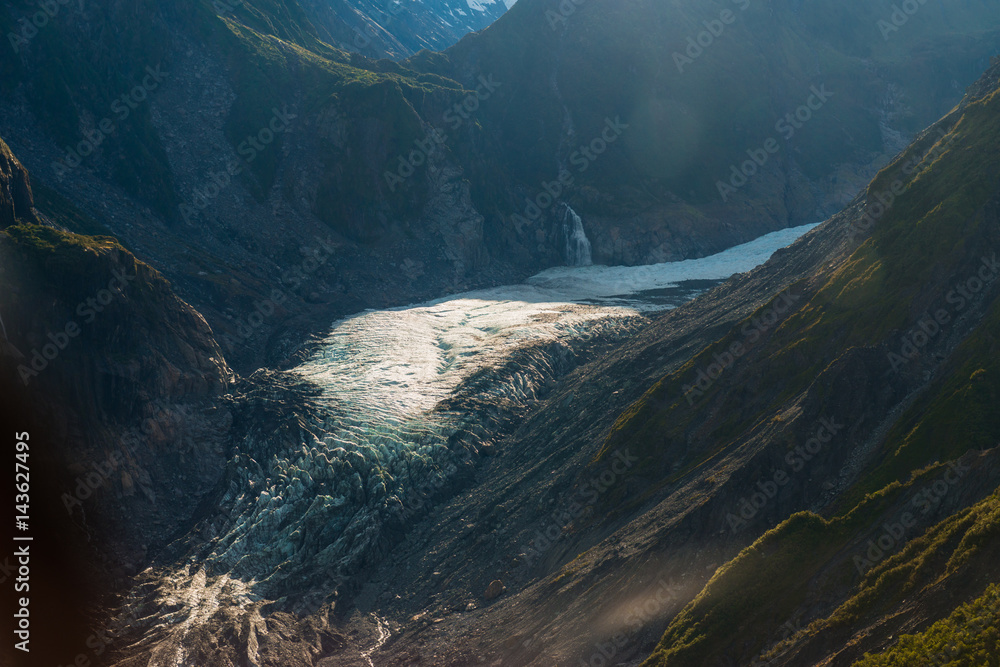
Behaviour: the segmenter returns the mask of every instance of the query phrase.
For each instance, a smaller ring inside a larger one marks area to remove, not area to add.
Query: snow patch
[[[494,4],[494,0],[466,0],[469,8],[475,11],[484,12],[488,11],[488,8]]]

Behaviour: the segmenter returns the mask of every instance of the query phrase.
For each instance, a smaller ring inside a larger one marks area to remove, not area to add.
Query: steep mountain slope
[[[780,434],[780,424],[796,413],[839,416],[847,436],[807,454],[776,434],[756,453],[766,459],[756,486],[745,487],[751,506],[721,518],[735,528],[768,524],[789,509],[814,510],[787,519],[718,571],[698,597],[674,620],[648,665],[693,665],[723,659],[745,662],[763,650],[770,664],[850,664],[865,651],[883,649],[900,632],[923,628],[961,602],[983,594],[988,583],[996,581],[996,448],[1000,435],[996,409],[997,245],[1000,240],[1000,152],[1000,66],[995,66],[964,104],[880,174],[868,190],[866,231],[854,228],[864,242],[844,262],[804,284],[801,304],[741,364],[767,368],[762,380],[752,381],[738,368],[695,392],[694,408],[681,398],[685,378],[740,335],[725,339],[655,388],[621,420],[609,443],[638,440],[653,466],[680,456],[692,466],[712,465],[708,456],[726,456],[731,434],[766,427]],[[802,630],[774,648],[767,639],[787,622]],[[769,467],[792,476],[790,485],[774,484]],[[796,461],[815,482],[795,479]],[[703,437],[724,446],[697,447]]]
[[[30,589],[21,589],[33,602],[31,654],[16,653],[7,641],[0,652],[4,664],[61,664],[97,647],[88,613],[110,605],[110,599],[180,525],[217,481],[227,450],[231,413],[219,400],[234,379],[208,326],[198,313],[174,295],[163,277],[108,237],[83,236],[67,232],[60,223],[73,221],[38,214],[32,207],[33,197],[29,176],[0,139],[0,293],[0,392],[4,398],[0,417],[11,438],[16,430],[30,447],[19,460],[30,470],[29,516],[31,531]],[[4,619],[14,619],[15,583],[7,557],[0,586]],[[5,510],[5,536],[14,525],[13,506]]]
[[[56,228],[101,226],[56,193],[39,189],[36,214],[26,173],[7,148],[0,145],[0,218],[11,223],[0,234],[5,273],[0,312],[4,320],[3,379],[18,400],[29,390],[25,415],[46,426],[41,467],[53,481],[40,512],[66,533],[93,577],[121,596],[96,602],[115,633],[104,657],[123,665],[175,664],[178,653],[197,663],[256,662],[261,665],[572,664],[601,659],[655,665],[745,664],[759,658],[781,665],[877,663],[880,652],[928,653],[953,638],[967,652],[986,650],[967,638],[994,623],[989,585],[997,583],[997,345],[1000,224],[1000,61],[951,113],[920,135],[846,209],[767,264],[652,322],[625,342],[600,341],[564,366],[534,403],[496,405],[482,399],[472,377],[439,409],[481,416],[491,455],[468,461],[461,483],[436,490],[434,502],[382,541],[362,524],[351,526],[351,577],[308,598],[280,593],[327,580],[334,562],[282,559],[282,543],[258,548],[283,516],[278,510],[250,526],[225,514],[251,484],[237,475],[268,465],[276,476],[306,474],[271,462],[309,441],[312,394],[281,373],[259,372],[237,387],[209,328],[158,273],[113,240]],[[401,93],[431,105],[435,96],[405,69],[368,82],[360,69],[302,55],[304,71],[375,107]],[[262,560],[279,564],[259,600],[240,577]],[[290,537],[327,556],[323,521]],[[236,24],[226,24],[241,46],[279,44]],[[460,453],[481,434],[457,433],[444,445]],[[892,649],[896,636],[919,633]],[[79,460],[107,462],[92,471]],[[512,373],[533,360],[510,362]]]
[[[467,83],[472,67],[489,71],[507,84],[482,114],[501,136],[503,169],[519,178],[523,196],[532,199],[565,168],[576,180],[570,201],[587,222],[598,262],[643,263],[673,256],[679,244],[735,226],[749,235],[793,223],[815,222],[839,211],[910,138],[958,102],[952,96],[981,74],[998,47],[998,8],[990,2],[921,5],[917,13],[896,15],[897,2],[863,2],[715,0],[666,2],[593,0],[583,3],[521,2],[486,32],[468,37],[447,51],[448,64],[419,57],[412,61]],[[607,119],[621,117],[630,127],[605,155],[599,139]],[[514,211],[524,216],[528,208],[522,200]]]
[[[438,509],[371,579],[369,601],[390,591],[402,601],[372,609],[396,611],[393,641],[375,655],[391,666],[426,660],[441,664],[550,664],[647,661],[648,665],[767,664],[846,664],[886,649],[902,633],[920,631],[996,583],[997,422],[994,374],[998,266],[993,251],[1000,239],[997,114],[1000,62],[976,85],[963,105],[924,133],[851,206],[765,265],[666,315],[627,344],[569,376],[503,443],[476,485]],[[465,591],[484,590],[491,579],[503,580],[507,594],[470,610],[455,607]]]
[[[892,13],[891,3],[843,3],[834,11],[822,3],[723,4],[591,1],[585,4],[521,1],[482,34],[469,35],[445,55],[425,53],[401,64],[345,52],[347,24],[363,18],[337,6],[282,0],[248,0],[223,11],[207,0],[185,0],[167,5],[140,0],[134,3],[63,5],[41,28],[30,23],[36,5],[25,1],[6,4],[0,22],[11,48],[0,56],[0,129],[34,174],[41,206],[67,211],[67,200],[80,209],[72,219],[92,219],[164,274],[212,325],[231,364],[247,369],[288,359],[307,336],[343,314],[517,278],[566,261],[566,203],[580,211],[598,263],[638,263],[705,255],[773,229],[822,217],[846,203],[909,135],[948,109],[998,46],[996,4],[975,1],[949,13],[930,5],[883,41],[877,22]],[[723,202],[716,183],[731,178],[730,167],[769,154],[760,173]],[[721,24],[726,29],[681,73],[672,53]],[[802,110],[815,117],[789,136],[775,121]],[[277,305],[278,317],[261,314]]]
[[[413,55],[422,50],[439,51],[451,46],[468,33],[480,31],[496,21],[509,7],[503,0],[310,0],[302,3],[323,41],[347,51],[357,52],[369,57],[401,59]]]
[[[237,11],[220,18],[207,2],[141,3],[128,10],[118,5],[68,6],[11,58],[3,55],[4,128],[21,146],[34,172],[43,208],[66,209],[70,201],[97,222],[168,275],[187,298],[199,306],[222,337],[224,352],[237,364],[256,366],[266,357],[284,358],[292,346],[336,317],[362,308],[493,281],[511,272],[510,265],[487,267],[482,217],[475,211],[459,169],[447,160],[408,191],[391,191],[382,174],[398,155],[408,154],[424,135],[423,117],[436,117],[471,93],[454,82],[351,55],[324,44],[300,6],[262,2],[241,4]],[[261,309],[279,311],[259,321]],[[384,270],[405,263],[407,271]]]

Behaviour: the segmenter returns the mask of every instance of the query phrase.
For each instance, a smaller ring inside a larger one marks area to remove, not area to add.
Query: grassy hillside
[[[958,608],[948,617],[939,621],[921,633],[900,637],[898,645],[885,653],[878,655],[869,655],[855,663],[855,667],[893,667],[901,665],[928,664],[940,663],[961,667],[994,667],[1000,663],[1000,593],[996,585],[991,585],[985,594],[973,601]]]

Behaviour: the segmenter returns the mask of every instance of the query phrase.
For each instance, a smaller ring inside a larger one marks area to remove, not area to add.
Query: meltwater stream
[[[230,518],[219,526],[201,523],[195,532],[211,535],[209,543],[192,539],[183,563],[167,564],[155,576],[161,613],[152,615],[150,633],[165,639],[150,665],[182,664],[186,636],[196,619],[229,614],[230,622],[256,628],[262,605],[302,612],[330,602],[366,564],[385,556],[407,527],[426,513],[427,505],[471,478],[480,454],[491,446],[490,419],[522,414],[562,374],[584,359],[593,340],[613,341],[632,335],[646,322],[646,315],[677,306],[735,273],[751,270],[816,225],[779,231],[705,259],[636,267],[579,266],[547,270],[521,284],[467,292],[401,308],[364,312],[337,322],[310,360],[279,377],[274,396],[283,396],[284,386],[310,386],[316,394],[310,414],[291,415],[302,428],[281,431],[251,430],[226,470],[228,483],[216,510]],[[459,407],[454,396],[474,394],[490,413]],[[257,664],[258,636],[245,644],[247,664]],[[224,595],[204,593],[224,580]]]

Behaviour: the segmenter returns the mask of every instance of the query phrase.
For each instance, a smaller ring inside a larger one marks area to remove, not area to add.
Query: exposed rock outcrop
[[[8,146],[0,138],[0,229],[4,229],[15,223],[18,219],[29,222],[35,221],[35,214],[33,210],[33,199],[27,172],[10,150]]]
[[[195,310],[174,295],[167,280],[112,239],[77,235],[59,230],[54,221],[37,219],[31,209],[31,190],[27,173],[0,141],[0,192],[9,195],[2,209],[17,220],[0,232],[0,264],[3,274],[0,309],[5,331],[4,378],[32,404],[32,419],[60,438],[46,449],[47,459],[64,486],[54,501],[101,545],[104,573],[121,575],[141,567],[150,548],[189,518],[200,496],[217,481],[226,452],[229,415],[216,403],[234,379],[207,323]]]

